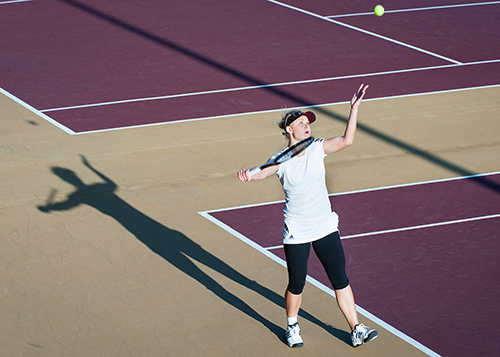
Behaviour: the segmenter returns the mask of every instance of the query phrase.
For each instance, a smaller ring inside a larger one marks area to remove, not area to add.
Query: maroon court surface
[[[492,356],[500,354],[500,348],[494,327],[499,318],[498,297],[500,290],[500,278],[498,271],[500,216],[500,173],[475,179],[459,179],[331,196],[332,208],[340,215],[340,230],[346,255],[348,272],[355,294],[357,304],[395,328],[442,356]],[[224,226],[229,227],[266,249],[284,260],[283,249],[275,247],[280,245],[283,202],[209,213]],[[330,284],[318,260],[312,252],[308,274],[331,289]]]
[[[500,84],[500,49],[497,43],[500,19],[500,5],[486,5],[426,11],[390,13],[390,9],[447,5],[451,1],[386,1],[387,13],[381,18],[365,15],[331,18],[342,24],[329,22],[329,16],[372,11],[372,4],[363,0],[340,4],[322,0],[285,2],[310,13],[303,12],[267,1],[226,0],[222,1],[148,1],[148,7],[134,1],[66,0],[37,0],[3,5],[0,12],[0,49],[0,87],[74,132],[83,132],[279,109],[285,104],[289,107],[317,105],[347,101],[353,89],[363,82],[369,82],[371,86],[367,99]],[[372,35],[377,34],[417,48],[412,48]]]
[[[479,3],[483,1],[447,0],[383,0],[387,11],[383,17],[359,14],[372,12],[374,4],[367,1],[289,0],[280,5],[269,1],[225,0],[211,1],[149,0],[146,7],[141,1],[81,0],[34,0],[0,5],[0,88],[76,133],[256,112],[297,106],[301,107],[348,101],[353,90],[363,82],[371,84],[367,99],[500,85],[499,4],[391,13],[390,10]],[[488,182],[465,179],[332,196],[333,209],[339,212],[341,236],[364,235],[343,240],[350,277],[359,305],[387,323],[443,356],[479,356],[500,354],[495,327],[500,317],[497,304],[500,283],[497,271],[499,218],[488,217],[500,214],[500,175],[487,176]],[[282,203],[278,203],[209,213],[214,218],[265,248],[280,246]],[[330,286],[313,256],[309,275]],[[371,235],[367,233],[421,226],[430,226]],[[269,251],[283,259],[282,249],[276,248]]]

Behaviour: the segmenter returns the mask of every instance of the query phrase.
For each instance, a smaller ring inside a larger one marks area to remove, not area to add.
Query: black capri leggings
[[[312,243],[313,248],[323,266],[334,289],[340,290],[348,286],[349,282],[345,270],[345,257],[338,230],[332,233],[327,236]],[[287,289],[293,294],[298,295],[302,293],[306,281],[308,260],[310,252],[311,243],[304,243],[302,244],[285,244],[284,249],[287,265],[289,281]]]

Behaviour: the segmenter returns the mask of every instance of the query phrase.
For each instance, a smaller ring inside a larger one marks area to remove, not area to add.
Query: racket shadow
[[[91,166],[89,162],[82,156],[82,162],[104,182],[87,185],[71,170],[59,167],[52,167],[52,172],[58,177],[74,186],[76,190],[68,195],[65,201],[53,202],[50,198],[45,205],[37,206],[41,212],[61,211],[68,210],[83,204],[90,206],[114,219],[150,249],[175,267],[201,284],[224,301],[265,326],[284,343],[286,343],[285,332],[284,328],[279,326],[265,318],[251,307],[244,301],[226,289],[210,276],[195,265],[191,259],[195,260],[241,285],[259,294],[280,307],[284,307],[284,300],[282,296],[243,275],[226,263],[204,249],[181,232],[169,228],[154,220],[132,206],[115,194],[118,187],[113,181]],[[312,315],[302,310],[300,316],[321,327],[334,336],[343,341],[350,343],[349,334],[324,323]]]

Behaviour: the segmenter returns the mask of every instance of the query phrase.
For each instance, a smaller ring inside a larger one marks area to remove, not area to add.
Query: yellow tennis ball
[[[385,10],[383,6],[381,5],[376,5],[374,9],[374,11],[375,15],[380,16],[382,16],[383,15]]]

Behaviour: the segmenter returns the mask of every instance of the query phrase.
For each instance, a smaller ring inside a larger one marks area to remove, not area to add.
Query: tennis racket
[[[263,165],[254,168],[249,171],[249,175],[252,176],[256,174],[266,167],[283,163],[304,151],[304,150],[314,142],[315,138],[314,137],[310,137],[303,140],[288,148],[276,156],[271,158],[270,160]]]

